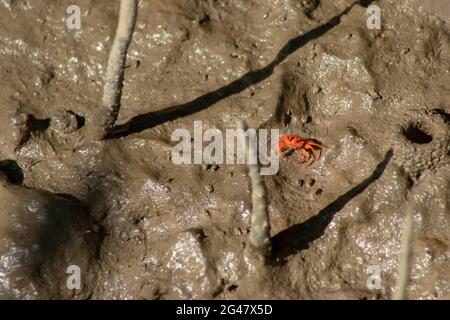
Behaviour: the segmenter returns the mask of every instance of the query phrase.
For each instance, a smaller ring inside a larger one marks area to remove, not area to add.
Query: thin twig
[[[410,257],[412,236],[413,226],[413,221],[412,214],[410,209],[408,209],[406,215],[404,225],[403,240],[402,238],[400,257],[398,270],[398,274],[396,286],[396,291],[394,295],[394,300],[404,300],[410,274]]]
[[[102,108],[97,114],[95,118],[96,129],[95,136],[96,139],[103,139],[110,134],[118,115],[120,109],[125,65],[128,47],[131,40],[135,25],[137,12],[137,4],[138,0],[121,0],[120,4],[119,19],[115,37],[111,49],[106,72],[105,83],[103,90]]]
[[[258,163],[252,164],[250,159],[257,159],[257,154],[256,143],[254,143],[250,140],[248,148],[245,148],[246,140],[244,138],[242,142],[246,151],[246,158],[248,165],[248,175],[251,181],[252,203],[251,228],[250,227],[249,242],[254,248],[265,257],[270,257],[271,253],[270,228],[267,203],[266,190],[263,178],[260,173],[260,169]],[[247,125],[244,120],[239,122],[239,128],[245,131],[247,130]]]

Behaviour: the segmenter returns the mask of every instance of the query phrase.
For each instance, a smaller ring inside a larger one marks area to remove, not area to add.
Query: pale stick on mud
[[[137,4],[138,0],[121,0],[120,4],[119,19],[115,37],[111,48],[106,71],[105,83],[103,91],[102,106],[101,110],[97,113],[94,121],[96,126],[95,135],[95,139],[103,139],[110,134],[118,115],[120,109],[123,84],[124,71],[128,47],[131,40],[135,25],[137,13]]]
[[[261,254],[265,257],[270,257],[271,253],[270,228],[267,203],[266,190],[263,178],[260,173],[260,169],[257,160],[256,160],[254,164],[249,159],[257,159],[257,155],[256,143],[249,142],[248,148],[245,148],[246,141],[244,138],[242,142],[246,151],[246,158],[248,165],[248,174],[251,183],[252,203],[251,228],[250,227],[249,241],[252,246]],[[239,128],[245,131],[247,130],[247,124],[243,121],[239,121]]]
[[[401,249],[400,255],[396,287],[396,291],[394,295],[394,300],[405,300],[406,291],[410,274],[410,256],[412,236],[413,225],[413,221],[411,209],[408,208],[405,219],[404,226],[403,236],[400,251]]]

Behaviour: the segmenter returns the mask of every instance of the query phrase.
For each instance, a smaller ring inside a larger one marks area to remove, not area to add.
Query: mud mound
[[[87,298],[92,294],[95,284],[90,281],[96,277],[96,270],[95,256],[98,249],[98,240],[95,227],[83,206],[69,198],[52,194],[48,192],[28,189],[8,184],[5,177],[0,196],[1,203],[7,204],[0,209],[0,233],[1,237],[0,256],[0,298],[5,299],[17,298],[22,299],[76,298]],[[74,264],[82,270],[85,278],[79,288],[72,290],[67,286],[68,271]]]

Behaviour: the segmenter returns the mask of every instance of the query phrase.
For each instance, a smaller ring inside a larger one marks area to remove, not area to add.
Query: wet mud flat
[[[450,122],[450,10],[446,1],[428,1],[422,8],[420,1],[279,0],[193,1],[140,1],[136,28],[128,54],[122,105],[113,137],[99,142],[90,138],[94,115],[100,106],[105,68],[117,21],[118,1],[77,1],[81,9],[81,30],[68,30],[65,21],[70,1],[0,1],[0,299],[90,298],[95,299],[391,299],[395,289],[404,220],[409,211],[414,220],[408,299],[450,299]],[[233,129],[238,119],[246,119],[251,128],[279,129],[282,134],[296,134],[317,139],[328,146],[320,159],[309,167],[296,164],[293,157],[281,160],[279,173],[265,177],[269,203],[273,256],[266,266],[246,254],[251,212],[251,200],[245,165],[174,165],[171,160],[171,133],[178,128],[193,130],[194,121],[202,121],[204,128]],[[381,29],[367,29],[367,5],[376,4],[381,8]],[[68,266],[79,266],[81,278],[80,289],[67,289]],[[372,269],[381,275],[380,288],[367,286]]]

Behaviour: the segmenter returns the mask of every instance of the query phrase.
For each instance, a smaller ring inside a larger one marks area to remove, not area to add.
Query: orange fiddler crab
[[[327,146],[318,143],[312,139],[304,139],[298,135],[282,135],[279,139],[277,144],[278,148],[279,156],[283,158],[292,154],[297,150],[299,151],[297,157],[297,163],[303,163],[307,162],[311,159],[313,160],[306,166],[310,166],[315,160],[320,158],[322,152],[322,148],[327,147]],[[317,157],[316,149],[320,150],[319,156]]]

